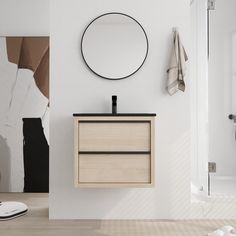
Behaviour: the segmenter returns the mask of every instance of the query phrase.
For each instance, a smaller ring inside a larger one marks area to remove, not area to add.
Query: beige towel
[[[187,55],[183,46],[180,39],[179,34],[176,30],[174,33],[173,49],[172,50],[170,63],[169,67],[167,71],[168,75],[167,88],[167,90],[171,96],[172,95],[176,93],[176,92],[180,90],[184,92],[185,90],[185,85],[184,78],[186,70],[186,62],[188,59]]]

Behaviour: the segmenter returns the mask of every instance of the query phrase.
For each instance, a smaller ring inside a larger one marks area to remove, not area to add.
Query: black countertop
[[[73,115],[74,117],[81,116],[156,116],[156,113],[119,113],[115,114],[109,113],[74,113]]]

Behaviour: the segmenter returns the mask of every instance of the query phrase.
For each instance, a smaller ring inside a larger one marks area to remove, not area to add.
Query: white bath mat
[[[28,208],[24,203],[18,202],[10,201],[8,202],[0,202],[0,221],[5,220],[9,220],[18,217],[27,213],[28,209]]]

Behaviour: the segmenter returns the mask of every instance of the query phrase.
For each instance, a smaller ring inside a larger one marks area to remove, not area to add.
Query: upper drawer
[[[81,122],[80,120],[78,129],[79,135],[79,151],[150,151],[151,134],[150,133],[150,122],[118,122],[120,121],[106,122]]]

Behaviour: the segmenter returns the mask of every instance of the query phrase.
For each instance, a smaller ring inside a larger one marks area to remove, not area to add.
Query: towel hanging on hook
[[[185,90],[185,85],[184,78],[186,71],[186,62],[188,59],[187,55],[183,46],[181,42],[177,27],[173,27],[172,30],[174,35],[172,51],[171,55],[170,62],[167,72],[168,76],[167,81],[167,90],[170,95],[172,95],[176,93],[176,92],[180,90],[184,92]]]
[[[179,31],[178,27],[173,27],[172,29],[173,33],[178,32]]]

